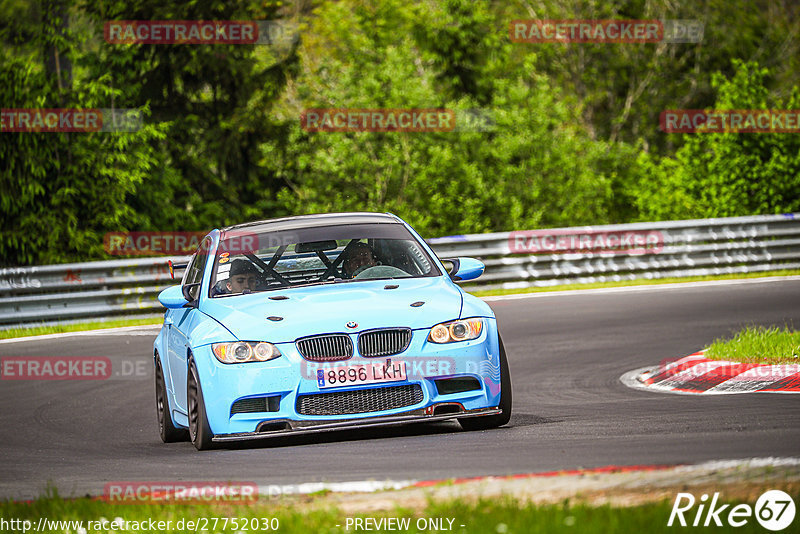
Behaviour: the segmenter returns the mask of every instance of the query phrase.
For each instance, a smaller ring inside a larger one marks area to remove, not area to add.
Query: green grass
[[[755,273],[734,274],[653,279],[642,279],[626,281],[617,281],[586,283],[575,283],[555,286],[512,289],[502,289],[470,291],[468,287],[464,289],[477,297],[544,292],[619,287],[679,283],[703,281],[760,278],[774,276],[793,276],[800,275],[800,270],[778,270]]]
[[[781,328],[777,327],[749,326],[738,332],[730,339],[719,338],[706,348],[705,356],[710,359],[735,361],[749,363],[760,363],[779,364],[800,363],[800,333],[787,327]]]
[[[24,328],[13,328],[5,330],[0,330],[0,339],[14,338],[58,333],[82,331],[129,326],[152,325],[158,325],[162,323],[162,318],[143,318],[132,319],[119,319],[107,321],[101,321],[59,325]]]
[[[510,497],[486,499],[473,502],[462,500],[431,502],[420,512],[398,508],[391,512],[373,512],[366,514],[347,514],[333,507],[315,505],[311,498],[293,499],[289,501],[263,501],[249,505],[118,505],[90,499],[65,500],[52,496],[29,503],[0,503],[0,518],[30,520],[33,526],[32,532],[80,532],[74,524],[70,527],[35,529],[40,518],[64,521],[97,521],[103,518],[112,521],[119,517],[126,521],[140,523],[125,529],[115,528],[116,532],[189,532],[187,528],[176,528],[179,521],[195,521],[200,518],[219,518],[215,529],[209,520],[206,531],[220,533],[249,532],[240,526],[243,519],[277,518],[280,533],[336,533],[359,532],[352,527],[346,529],[348,518],[408,518],[409,528],[396,531],[412,533],[437,531],[423,527],[423,520],[440,520],[449,528],[453,519],[451,532],[462,534],[474,533],[487,534],[552,534],[567,533],[594,534],[644,532],[649,534],[674,533],[679,526],[667,527],[673,502],[667,500],[630,507],[594,506],[565,501],[560,504],[538,505],[522,503]],[[764,532],[762,528],[752,516],[744,527],[736,528],[726,526],[712,528],[716,533]],[[141,523],[150,519],[166,522],[153,530]],[[235,518],[239,523],[238,529],[228,522],[226,529],[222,527],[223,518]],[[685,515],[690,524],[697,510],[696,506]],[[100,532],[93,528],[86,530],[86,534]],[[196,527],[190,531],[204,532]],[[796,503],[800,495],[793,495]],[[260,532],[273,532],[263,528]]]

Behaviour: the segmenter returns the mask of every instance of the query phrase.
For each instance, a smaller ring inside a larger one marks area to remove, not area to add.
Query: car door
[[[173,397],[174,405],[177,409],[185,414],[187,413],[187,395],[186,387],[188,366],[187,357],[190,344],[189,337],[189,326],[193,323],[192,318],[200,312],[192,305],[183,308],[172,310],[171,323],[168,336],[168,358],[171,380],[173,387],[171,393]],[[211,243],[210,238],[206,237],[191,260],[182,281],[182,287],[191,284],[201,283]],[[191,291],[195,304],[200,293],[201,286],[196,286]]]

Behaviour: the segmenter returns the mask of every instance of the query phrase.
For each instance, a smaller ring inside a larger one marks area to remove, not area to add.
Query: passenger
[[[249,261],[244,259],[235,259],[231,264],[230,275],[226,284],[226,288],[230,293],[235,294],[242,293],[246,291],[250,292],[255,291],[258,281],[259,270]]]

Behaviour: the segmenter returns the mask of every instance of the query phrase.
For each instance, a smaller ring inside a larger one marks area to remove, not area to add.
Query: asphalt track
[[[514,414],[508,427],[484,432],[463,432],[455,422],[277,439],[233,445],[220,450],[198,453],[190,443],[162,444],[157,435],[150,357],[154,332],[90,335],[0,344],[0,356],[109,356],[117,369],[134,375],[96,381],[0,381],[0,498],[28,498],[41,494],[48,484],[56,486],[62,496],[101,494],[107,481],[251,481],[263,485],[326,481],[434,479],[465,476],[494,475],[614,465],[695,463],[708,460],[800,455],[800,396],[772,394],[689,397],[629,389],[618,381],[623,372],[695,352],[708,342],[746,324],[800,324],[800,280],[633,291],[585,293],[493,301],[508,354],[514,389]]]

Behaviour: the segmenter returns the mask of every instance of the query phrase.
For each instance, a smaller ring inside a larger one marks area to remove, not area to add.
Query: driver
[[[360,273],[370,267],[380,265],[372,249],[368,244],[361,242],[357,242],[348,249],[347,256],[344,260],[342,270],[345,278],[353,278]]]
[[[256,289],[257,282],[259,273],[255,266],[250,261],[243,259],[235,259],[231,264],[230,275],[226,283],[227,290],[234,294],[238,293],[242,293],[246,291],[251,292]]]

